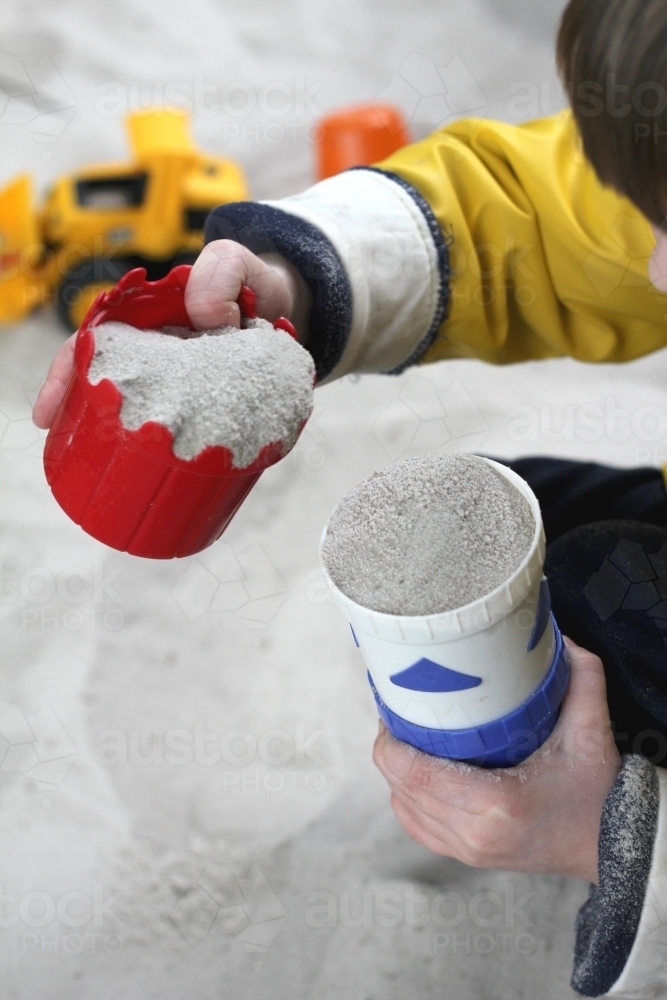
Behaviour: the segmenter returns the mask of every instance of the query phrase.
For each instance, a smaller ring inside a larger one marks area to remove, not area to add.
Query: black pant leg
[[[667,528],[628,521],[608,521],[578,527],[557,539],[548,547],[545,572],[549,580],[554,615],[562,631],[580,645],[600,656],[605,668],[608,704],[619,751],[640,753],[657,763],[667,767]]]
[[[667,527],[667,494],[661,470],[654,468],[622,469],[586,462],[547,458],[538,456],[503,462],[529,483],[540,503],[548,543],[580,525],[605,520],[634,520]]]

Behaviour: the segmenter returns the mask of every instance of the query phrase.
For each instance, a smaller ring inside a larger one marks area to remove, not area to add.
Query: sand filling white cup
[[[231,327],[203,331],[196,335],[184,328],[167,327],[162,330],[141,330],[124,323],[109,321],[94,328],[95,350],[87,376],[92,385],[109,378],[123,394],[120,421],[129,430],[136,430],[148,421],[156,421],[172,431],[174,455],[185,460],[194,458],[209,446],[221,445],[232,451],[234,468],[244,469],[256,459],[265,445],[282,442],[284,455],[291,449],[313,407],[314,364],[311,355],[284,331],[261,319],[246,319],[241,330]]]
[[[397,463],[357,485],[334,509],[323,532],[320,559],[335,602],[352,626],[352,634],[365,659],[380,715],[395,736],[433,754],[493,766],[510,766],[529,756],[547,737],[554,727],[570,673],[562,639],[550,611],[548,587],[543,576],[545,543],[539,505],[528,485],[508,468],[491,460],[471,455],[430,455]]]

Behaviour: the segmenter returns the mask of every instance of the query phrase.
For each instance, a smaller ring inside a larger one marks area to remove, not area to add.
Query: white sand
[[[322,548],[323,561],[333,582],[344,594],[365,608],[396,615],[428,615],[456,609],[484,597],[510,577],[527,553],[535,532],[535,521],[528,503],[516,487],[485,461],[474,455],[445,456],[434,454],[399,462],[363,481],[342,499],[330,516]]]
[[[0,873],[7,917],[19,916],[0,936],[3,995],[12,1000],[400,1000],[475,1000],[524,996],[540,1000],[568,1000],[574,916],[587,888],[571,880],[481,872],[432,855],[405,836],[390,812],[386,787],[369,759],[378,721],[360,657],[327,593],[318,568],[318,539],[329,512],[354,484],[398,459],[432,450],[571,455],[628,465],[667,459],[667,437],[639,436],[632,423],[646,405],[666,410],[667,358],[663,352],[632,365],[594,367],[563,361],[494,368],[462,360],[394,378],[364,377],[317,390],[315,411],[290,457],[264,474],[218,546],[186,563],[160,563],[116,554],[82,533],[54,503],[41,467],[42,437],[29,422],[29,403],[63,337],[49,313],[0,332],[0,512],[3,528],[2,660],[0,697],[16,708],[14,738],[24,740],[0,776]],[[275,197],[306,185],[312,171],[308,100],[324,108],[377,95],[412,52],[446,68],[458,57],[489,100],[489,112],[509,119],[520,97],[524,116],[556,108],[548,22],[556,6],[506,0],[458,3],[286,3],[278,9],[257,0],[236,7],[201,3],[61,4],[7,0],[0,9],[2,49],[34,68],[45,53],[53,58],[74,100],[41,104],[63,112],[41,122],[43,141],[29,127],[29,99],[2,96],[0,167],[3,178],[28,167],[42,184],[82,163],[126,158],[122,120],[97,102],[109,83],[146,102],[159,84],[217,85],[201,97],[195,132],[202,146],[236,155],[247,165],[256,197]],[[290,103],[288,116],[217,111],[227,81],[244,81],[259,102],[260,87],[278,81],[290,90],[266,98]],[[589,442],[590,405],[612,416],[614,432]],[[415,127],[422,133],[440,119],[442,94],[422,105]],[[247,915],[219,868],[236,871],[253,905]],[[265,953],[240,939],[244,917],[271,941]],[[257,864],[280,904],[259,883],[242,880]],[[84,904],[97,892],[103,903],[119,892],[109,914]],[[51,716],[35,718],[46,705],[66,731],[59,738]],[[200,876],[226,907],[196,886]],[[331,907],[324,927],[314,905]],[[30,79],[11,91],[30,97]],[[290,125],[278,143],[276,125]]]
[[[207,447],[221,445],[231,451],[236,469],[249,466],[267,444],[281,443],[284,455],[293,447],[302,426],[312,412],[315,369],[312,357],[293,337],[264,320],[246,320],[242,330],[227,327],[187,337],[177,328],[166,328],[165,332],[138,329],[123,323],[107,322],[94,328],[95,350],[87,375],[94,385],[107,378],[122,392],[121,424],[134,431],[150,420],[158,422],[173,432],[173,453],[181,459],[193,459]]]

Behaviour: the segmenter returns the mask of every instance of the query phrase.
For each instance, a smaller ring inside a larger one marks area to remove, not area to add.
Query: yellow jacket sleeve
[[[472,356],[498,364],[567,354],[585,361],[626,361],[667,345],[667,296],[657,293],[648,280],[647,265],[655,243],[649,223],[631,203],[601,184],[583,155],[571,113],[564,113],[518,126],[480,119],[464,119],[398,152],[377,166],[406,180],[427,200],[448,242],[452,274],[449,311],[423,361]]]

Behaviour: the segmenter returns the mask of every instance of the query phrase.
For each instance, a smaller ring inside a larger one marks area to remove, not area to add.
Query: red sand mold
[[[93,386],[86,376],[95,350],[93,328],[106,321],[124,322],[141,329],[158,329],[167,325],[191,327],[184,305],[184,292],[190,267],[182,264],[158,282],[148,282],[143,268],[128,272],[111,291],[101,293],[80,326],[75,345],[75,371],[45,444],[44,463],[47,480],[58,503],[73,521],[98,540],[118,550],[143,557],[163,559],[191,555],[207,547],[220,536],[264,469],[280,460],[285,454],[282,442],[267,444],[252,464],[242,469],[234,468],[231,452],[221,445],[208,447],[192,460],[179,459],[172,452],[172,433],[159,423],[149,421],[136,430],[127,430],[120,421],[121,393],[108,378]],[[252,292],[247,288],[239,301],[246,316],[254,313]],[[296,335],[289,321],[280,319],[274,325]]]

